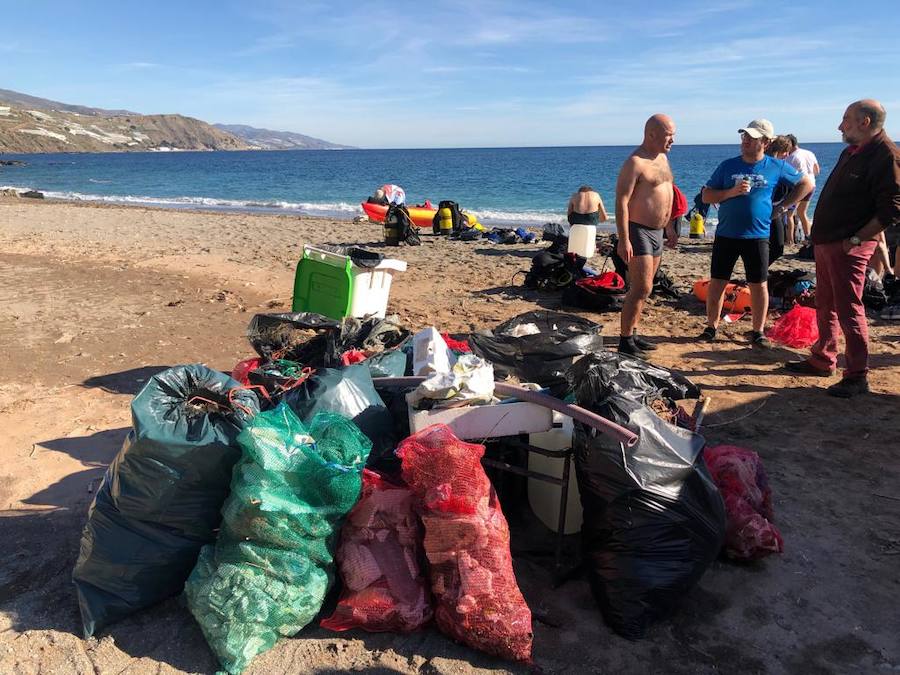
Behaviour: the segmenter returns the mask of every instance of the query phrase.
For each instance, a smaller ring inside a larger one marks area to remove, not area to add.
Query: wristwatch
[[[858,246],[860,245],[862,240],[856,235],[854,235],[850,237],[849,238],[850,243],[854,246]]]

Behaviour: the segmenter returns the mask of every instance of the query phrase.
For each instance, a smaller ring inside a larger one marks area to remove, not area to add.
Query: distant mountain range
[[[276,131],[243,125],[213,124],[214,127],[244,140],[251,145],[260,149],[271,150],[328,149],[348,149],[353,147],[333,143],[305,135],[292,132]]]
[[[242,125],[213,125],[203,121],[177,114],[145,115],[124,110],[109,110],[58,102],[0,88],[0,153],[162,151],[185,150],[231,150],[340,149],[348,147],[292,132],[273,131]]]

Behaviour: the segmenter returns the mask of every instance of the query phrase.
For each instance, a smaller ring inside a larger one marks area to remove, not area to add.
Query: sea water
[[[614,194],[617,172],[633,146],[581,147],[348,150],[133,153],[94,153],[1,155],[5,159],[22,159],[26,166],[0,166],[0,185],[41,190],[48,197],[181,208],[286,213],[349,219],[362,213],[359,204],[381,184],[395,183],[405,188],[409,204],[452,199],[487,225],[533,225],[564,221],[567,198],[583,183],[599,191],[610,217],[607,228],[614,224]],[[738,143],[731,145],[674,145],[669,156],[676,183],[691,201],[721,160],[739,155]],[[822,171],[818,181],[821,187],[844,146],[839,143],[803,145],[817,155]]]

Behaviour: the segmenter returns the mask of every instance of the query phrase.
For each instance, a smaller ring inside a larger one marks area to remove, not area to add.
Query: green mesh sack
[[[223,522],[217,543],[205,546],[184,588],[189,607],[222,665],[231,673],[243,672],[254,656],[271,648],[280,636],[292,636],[312,621],[319,611],[334,578],[333,554],[343,519],[356,502],[361,488],[361,474],[372,444],[353,422],[335,413],[317,413],[307,428],[285,403],[270,411],[258,414],[237,437],[243,454],[233,473],[231,493],[222,510]]]

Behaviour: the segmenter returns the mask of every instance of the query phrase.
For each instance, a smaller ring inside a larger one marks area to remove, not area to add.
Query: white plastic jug
[[[568,252],[590,259],[594,255],[596,248],[596,225],[570,225],[568,244]]]

